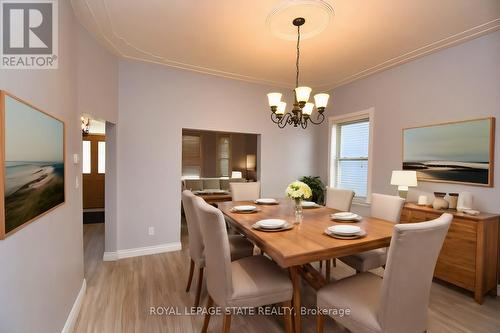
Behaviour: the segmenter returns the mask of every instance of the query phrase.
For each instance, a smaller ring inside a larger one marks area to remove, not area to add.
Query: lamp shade
[[[295,88],[295,90],[297,102],[308,102],[312,88],[303,86],[304,87],[299,87]]]
[[[231,178],[242,178],[242,172],[240,171],[232,171]]]
[[[269,106],[278,106],[278,105],[281,100],[282,95],[283,94],[274,92],[272,93],[267,94],[268,98]]]
[[[280,101],[277,105],[277,109],[276,114],[281,115],[283,115],[284,114],[286,110],[286,106],[287,104],[286,102],[282,102]]]
[[[302,108],[302,112],[305,116],[306,115],[310,116],[311,115],[313,111],[314,105],[313,103],[306,103],[303,109]]]
[[[322,107],[326,108],[329,99],[329,95],[325,93],[320,93],[315,95],[314,94],[315,103],[318,108]]]
[[[256,166],[256,155],[254,154],[247,154],[246,157],[246,169],[249,170],[255,170]]]
[[[397,170],[392,172],[391,183],[391,185],[404,186],[413,187],[418,185],[417,180],[417,176],[416,171],[407,171]]]

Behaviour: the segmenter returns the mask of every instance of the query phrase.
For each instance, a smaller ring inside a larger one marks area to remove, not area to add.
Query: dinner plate
[[[302,201],[301,205],[302,205],[303,208],[312,208],[319,207],[315,202],[309,201]]]
[[[255,200],[255,203],[260,204],[276,204],[279,202],[276,199],[272,198],[260,198]]]
[[[287,221],[279,219],[264,219],[266,220],[261,220],[256,223],[256,224],[259,228],[266,229],[279,229],[284,227],[287,223]]]
[[[348,212],[343,212],[339,213],[331,214],[330,216],[332,219],[344,221],[361,221],[362,219],[363,218],[359,215],[354,213]]]
[[[358,233],[362,230],[360,227],[351,225],[346,225],[342,224],[340,225],[335,225],[328,228],[329,231],[333,234],[344,236],[350,236],[354,235]]]
[[[233,208],[234,211],[247,212],[256,210],[256,207],[252,205],[242,205],[233,207]]]
[[[361,231],[353,235],[340,235],[332,233],[330,230],[326,229],[325,230],[325,234],[327,234],[329,236],[334,238],[348,240],[360,238],[364,237],[367,234],[365,230],[361,230]]]
[[[254,229],[264,232],[279,232],[293,229],[294,228],[293,224],[289,223],[286,223],[282,228],[274,229],[268,229],[259,227],[257,224],[253,224],[252,227]]]

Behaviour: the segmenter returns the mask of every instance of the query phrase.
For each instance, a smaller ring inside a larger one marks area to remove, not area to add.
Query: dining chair
[[[327,188],[326,205],[327,207],[344,212],[349,212],[351,209],[352,201],[354,197],[355,193],[351,190],[336,188]]]
[[[254,201],[260,197],[261,186],[260,182],[230,182],[230,190],[233,201]]]
[[[204,240],[207,277],[207,287],[209,296],[202,333],[207,331],[210,319],[210,310],[215,304],[221,308],[224,314],[223,323],[223,332],[230,332],[231,314],[229,310],[238,307],[252,308],[272,304],[280,303],[284,306],[285,328],[287,333],[292,331],[291,302],[293,290],[292,284],[287,273],[269,259],[261,255],[244,258],[231,262],[228,236],[223,215],[221,211],[201,201],[197,201],[196,204],[201,218],[204,222],[201,226],[202,235]]]
[[[188,230],[190,262],[190,267],[187,287],[186,288],[186,292],[190,291],[192,281],[194,272],[196,265],[198,268],[198,279],[194,306],[198,308],[200,300],[205,262],[204,248],[203,239],[201,233],[200,225],[206,222],[200,219],[195,207],[195,201],[205,201],[201,198],[196,196],[189,190],[182,191],[182,199]],[[253,251],[254,245],[243,237],[242,235],[231,235],[229,238],[231,257],[234,260],[244,257],[253,255]]]
[[[393,196],[375,193],[372,194],[371,209],[371,217],[392,222],[396,224],[400,222],[401,213],[405,200],[397,196]],[[353,255],[342,257],[338,259],[355,269],[357,273],[361,272],[365,272],[372,269],[385,266],[387,257],[387,249],[385,248],[368,251]]]
[[[317,318],[317,333],[323,332],[325,315],[332,309],[350,309],[350,315],[335,316],[334,320],[341,324],[353,333],[374,333],[378,332],[391,333],[421,333],[427,330],[427,316],[430,290],[436,262],[449,227],[453,218],[451,214],[445,213],[438,218],[427,222],[401,224],[395,225],[388,253],[387,266],[383,278],[369,272],[355,275],[327,285],[319,290],[317,294],[317,304],[319,311]]]

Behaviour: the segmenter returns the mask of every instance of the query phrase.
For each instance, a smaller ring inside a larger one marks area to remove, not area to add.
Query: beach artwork
[[[3,227],[0,227],[0,239],[18,230],[27,223],[31,222],[41,215],[64,203],[65,199],[64,182],[64,123],[8,94],[1,92],[2,104],[2,116],[4,120],[4,143],[3,178],[4,182],[3,191],[4,202],[3,209]]]
[[[419,181],[451,182],[485,186],[493,186],[493,177],[494,125],[494,118],[481,119],[459,122],[434,125],[425,127],[403,129],[403,170],[416,170]]]

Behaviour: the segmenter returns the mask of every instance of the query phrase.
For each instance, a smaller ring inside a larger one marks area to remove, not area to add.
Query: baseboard
[[[80,310],[85,295],[86,289],[86,281],[87,280],[83,279],[82,285],[80,290],[77,296],[63,328],[61,332],[62,333],[69,333],[73,332]]]
[[[105,252],[103,256],[103,261],[113,261],[125,258],[135,257],[156,254],[168,252],[178,251],[182,249],[182,246],[180,242],[175,242],[153,246],[147,247],[135,248],[129,249],[119,250],[115,252]]]

